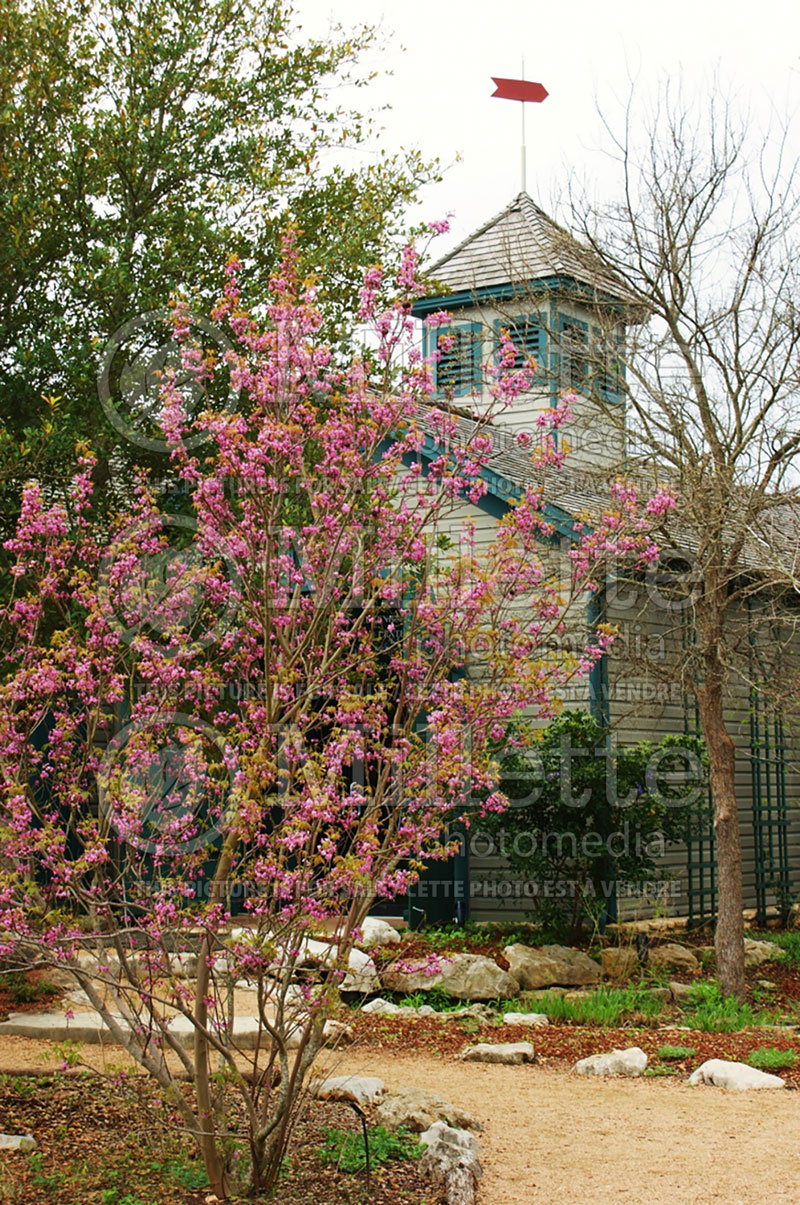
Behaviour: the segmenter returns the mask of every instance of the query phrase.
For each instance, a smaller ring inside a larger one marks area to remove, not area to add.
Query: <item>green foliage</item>
[[[11,500],[20,481],[39,474],[64,482],[74,463],[76,440],[90,440],[100,459],[96,473],[103,481],[121,472],[119,438],[99,408],[95,379],[109,335],[130,319],[165,305],[181,289],[205,313],[221,289],[224,263],[232,252],[241,256],[254,296],[263,296],[287,219],[302,231],[300,271],[318,277],[331,338],[339,341],[355,308],[363,265],[388,260],[404,235],[406,205],[432,171],[414,152],[393,157],[378,150],[364,169],[333,162],[331,149],[370,144],[373,124],[348,102],[348,89],[365,82],[356,63],[376,38],[368,27],[320,40],[303,36],[290,0],[211,0],[200,6],[185,0],[111,0],[100,7],[72,0],[9,0],[0,13],[0,225],[5,233],[0,251],[0,463]],[[147,461],[146,455],[123,445],[122,456]]]
[[[723,995],[718,985],[712,982],[698,982],[692,985],[683,1002],[685,1024],[693,1029],[710,1032],[734,1032],[747,1028],[778,1023],[780,1014],[763,1010],[754,1010],[749,1004],[738,1001],[735,997]]]
[[[658,1059],[667,1060],[686,1060],[695,1056],[695,1052],[694,1048],[676,1045],[664,1044],[657,1052]]]
[[[200,1190],[208,1187],[209,1183],[207,1173],[202,1165],[188,1159],[174,1159],[166,1164],[164,1169],[171,1180],[175,1183],[188,1190]]]
[[[517,943],[528,944],[536,944],[546,942],[550,934],[537,925],[514,923],[478,923],[468,920],[464,925],[452,924],[444,924],[422,927],[417,932],[418,939],[424,941],[433,951],[468,951],[476,947],[482,947],[495,941],[504,945]]]
[[[427,991],[420,990],[402,997],[398,1002],[400,1007],[408,1007],[419,1008],[425,1005],[433,1008],[438,1012],[451,1012],[464,1007],[464,1001],[453,998],[438,985]]]
[[[23,972],[11,971],[0,974],[0,989],[9,992],[13,1003],[31,1003],[46,997],[54,995],[58,990],[56,985],[45,980],[33,981],[28,980]]]
[[[686,801],[696,796],[698,784],[691,770],[705,772],[704,746],[696,737],[667,736],[659,743],[643,742],[631,746],[613,745],[613,739],[588,712],[567,712],[537,732],[516,724],[497,751],[500,789],[511,802],[508,810],[481,818],[481,825],[492,835],[496,851],[509,862],[514,871],[538,887],[529,904],[535,916],[566,931],[576,941],[587,919],[603,911],[615,879],[634,882],[659,877],[658,864],[667,842],[685,839],[689,822]]]
[[[761,933],[757,934],[760,940],[770,940],[782,950],[784,959],[790,966],[800,967],[800,930],[791,931]]]
[[[793,1067],[797,1060],[797,1052],[793,1050],[782,1050],[772,1047],[760,1047],[750,1052],[747,1058],[747,1062],[754,1067],[767,1071],[778,1071]]]
[[[354,1173],[364,1170],[366,1165],[363,1136],[360,1132],[329,1129],[325,1133],[325,1144],[317,1153],[322,1162],[335,1165],[345,1172]],[[396,1132],[391,1132],[381,1125],[367,1130],[372,1165],[398,1160],[418,1158],[424,1153],[424,1147],[416,1141],[416,1137],[401,1126]]]
[[[602,987],[596,991],[584,993],[570,1000],[556,992],[539,994],[535,1001],[535,1010],[546,1015],[550,1021],[564,1021],[584,1025],[597,1025],[603,1027],[617,1027],[621,1021],[636,1014],[648,1020],[658,1016],[664,1011],[664,1001],[642,989]]]

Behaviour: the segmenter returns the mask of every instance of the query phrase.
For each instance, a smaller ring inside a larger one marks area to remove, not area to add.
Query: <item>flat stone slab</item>
[[[361,1105],[374,1103],[385,1094],[385,1085],[378,1077],[353,1075],[328,1077],[320,1081],[313,1082],[310,1090],[319,1100],[352,1101]]]
[[[443,1121],[453,1127],[474,1130],[482,1129],[480,1122],[469,1112],[447,1101],[436,1092],[424,1089],[410,1088],[400,1090],[385,1097],[377,1109],[376,1120],[390,1130],[396,1130],[401,1127],[417,1133],[425,1132],[437,1121]]]
[[[549,1025],[549,1019],[545,1014],[526,1012],[508,1012],[503,1015],[503,1023],[509,1025],[522,1025],[534,1027],[544,1027]]]
[[[35,1138],[30,1134],[18,1135],[0,1134],[0,1151],[27,1151],[35,1149],[37,1145]]]
[[[81,1012],[76,1011],[69,1020],[63,1012],[31,1013],[10,1013],[8,1022],[0,1022],[0,1035],[19,1036],[50,1041],[72,1041],[90,1044],[108,1043],[116,1040],[114,1034],[96,1012]],[[239,1049],[252,1050],[261,1042],[266,1046],[271,1040],[256,1016],[238,1015],[234,1019],[233,1042]],[[181,1014],[170,1018],[168,1029],[185,1047],[193,1045],[195,1029],[191,1021]],[[353,1033],[339,1021],[329,1020],[325,1022],[324,1035],[327,1042],[346,1041]],[[288,1034],[287,1045],[290,1049],[299,1046],[303,1028],[298,1024]],[[123,1031],[129,1031],[128,1022],[118,1014],[114,1019]]]
[[[535,1061],[534,1046],[529,1042],[519,1042],[517,1043],[480,1043],[466,1048],[459,1056],[462,1061],[479,1062],[497,1064],[519,1065]]]
[[[574,1068],[575,1072],[582,1075],[604,1076],[609,1075],[640,1076],[647,1066],[648,1058],[645,1052],[636,1046],[622,1050],[616,1049],[609,1052],[592,1055],[578,1061]]]
[[[737,1091],[785,1088],[785,1081],[780,1077],[739,1062],[716,1059],[711,1059],[703,1063],[689,1078],[688,1083],[693,1086],[704,1084]]]

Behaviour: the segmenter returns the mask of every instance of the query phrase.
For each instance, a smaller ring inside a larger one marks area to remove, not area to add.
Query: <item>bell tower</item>
[[[536,368],[531,388],[495,421],[510,431],[532,428],[539,413],[568,393],[577,398],[572,404],[573,420],[562,433],[570,448],[569,468],[612,469],[623,462],[625,451],[624,418],[624,357],[626,324],[637,320],[631,298],[590,252],[559,226],[523,191],[501,212],[434,264],[429,273],[438,286],[435,293],[414,303],[414,315],[423,321],[423,354],[440,353],[434,368],[437,394],[468,411],[479,412],[489,404],[485,368],[497,356],[503,328],[519,350],[518,366],[534,361]],[[444,309],[452,318],[447,326],[427,327],[425,318]]]

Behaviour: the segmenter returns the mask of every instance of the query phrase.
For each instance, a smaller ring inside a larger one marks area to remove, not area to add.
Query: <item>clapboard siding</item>
[[[681,618],[654,605],[652,599],[643,598],[624,608],[609,607],[608,618],[621,633],[607,661],[608,697],[605,701],[615,740],[622,744],[648,739],[657,741],[667,734],[682,734],[694,724],[694,708],[680,673],[686,636]],[[751,679],[745,645],[738,672],[732,672],[726,695],[726,723],[736,748],[736,784],[742,853],[744,905],[756,907],[756,838],[753,807],[754,782],[751,749]],[[511,920],[524,917],[530,906],[524,893],[533,889],[510,871],[503,859],[480,850],[470,853],[471,916],[478,920]],[[668,882],[660,895],[643,897],[622,888],[618,901],[621,918],[647,917],[656,911],[685,916],[689,910],[687,850],[683,843],[669,846],[659,865]],[[800,735],[800,713],[784,701],[785,763],[788,856],[795,889],[800,887]],[[798,680],[798,658],[794,650],[781,649],[773,664],[761,667],[760,673]],[[569,706],[589,706],[588,691],[580,687],[564,701]],[[769,652],[768,637],[757,631],[754,639]],[[777,903],[774,892],[767,892],[767,906]]]

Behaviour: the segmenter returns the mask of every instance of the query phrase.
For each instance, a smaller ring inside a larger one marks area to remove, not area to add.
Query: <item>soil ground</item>
[[[564,1070],[472,1064],[359,1049],[338,1059],[336,1074],[357,1070],[380,1076],[388,1086],[430,1088],[473,1113],[484,1122],[480,1205],[532,1205],[539,1202],[602,1205],[617,1201],[632,1205],[698,1205],[717,1201],[732,1205],[796,1205],[800,1197],[800,1163],[797,1146],[800,1117],[800,1095],[793,1091],[739,1094],[656,1079],[586,1079]]]
[[[450,1055],[413,1054],[361,1044],[323,1057],[319,1066],[337,1074],[355,1072],[380,1075],[389,1089],[414,1086],[432,1088],[482,1119],[483,1175],[480,1205],[532,1205],[552,1201],[589,1205],[620,1201],[630,1205],[696,1205],[721,1201],[729,1205],[795,1205],[800,1199],[800,1166],[796,1141],[800,1126],[800,1095],[794,1091],[734,1094],[711,1088],[693,1088],[671,1079],[601,1080],[576,1078],[566,1067],[503,1067],[460,1063]],[[51,1047],[19,1037],[0,1039],[0,1069],[55,1065]],[[116,1048],[86,1048],[83,1052],[87,1062],[124,1062],[124,1055]]]

